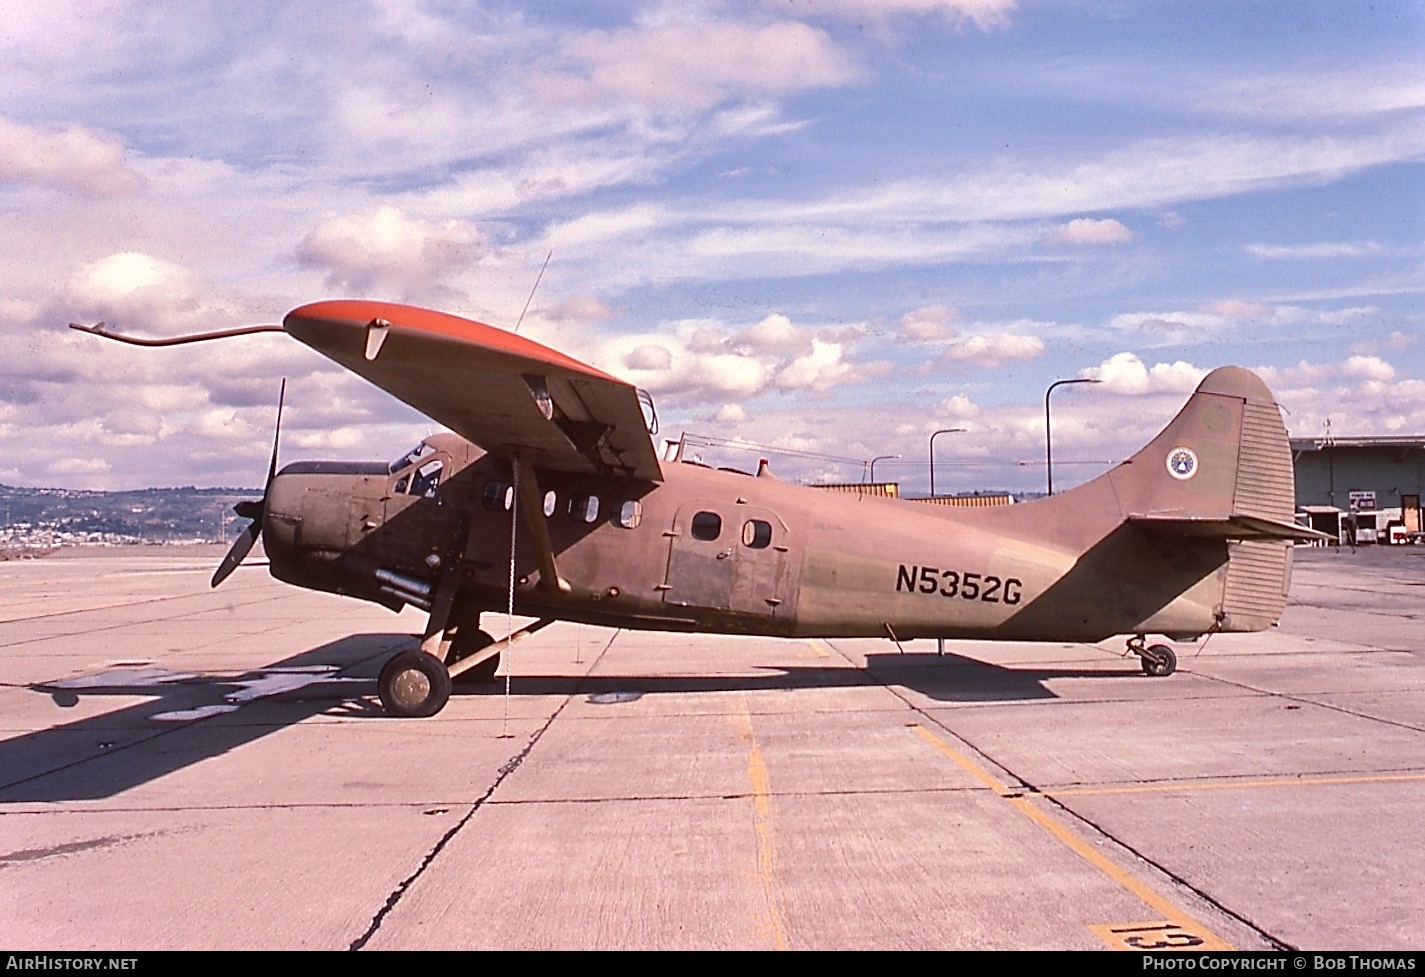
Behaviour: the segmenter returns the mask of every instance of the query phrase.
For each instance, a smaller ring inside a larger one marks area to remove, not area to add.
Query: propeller
[[[210,586],[215,588],[227,578],[241,563],[260,537],[264,520],[267,497],[276,474],[282,412],[285,399],[285,378],[283,378],[280,390],[272,453],[262,498],[258,500],[246,500],[239,502],[233,507],[236,514],[251,521],[239,535],[213,575]]]

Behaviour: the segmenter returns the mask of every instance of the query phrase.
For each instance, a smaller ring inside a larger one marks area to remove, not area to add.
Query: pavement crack
[[[1315,707],[1386,725],[1418,732],[1425,732],[1425,727],[1398,720],[1394,720],[1348,708],[1334,703],[1309,698],[1305,695],[1273,691],[1256,687],[1248,683],[1204,674],[1203,677],[1219,683],[1253,692],[1260,695],[1281,699],[1286,701]]]
[[[1060,810],[1063,814],[1088,827],[1115,846],[1152,868],[1163,878],[1175,885],[1192,893],[1199,900],[1246,927],[1270,944],[1273,950],[1297,952],[1299,948],[1277,937],[1247,916],[1223,903],[1183,876],[1170,870],[1163,864],[1151,858],[1135,847],[1107,830],[1091,819],[1076,811],[1054,796],[1040,793],[1046,803]]]
[[[1230,908],[1189,881],[1068,806],[1065,802],[1047,792],[1002,762],[992,757],[963,734],[950,728],[945,721],[932,715],[891,684],[881,681],[882,686],[902,701],[914,713],[952,737],[987,764],[1003,773],[1007,782],[1001,785],[990,784],[1003,799],[1028,803],[1025,796],[1031,796],[1056,809],[1064,816],[1087,827],[1115,848],[1134,857],[1143,865],[1150,866],[1159,877],[1194,895],[1198,900],[1246,927],[1277,950],[1297,950],[1293,946],[1273,935],[1245,915]],[[846,657],[835,645],[827,642],[834,650]]]
[[[490,785],[457,823],[444,833],[422,860],[419,866],[391,892],[384,904],[373,917],[368,927],[349,947],[352,952],[363,949],[409,890],[434,862],[451,841],[462,831],[506,779],[522,764],[545,733],[569,704],[580,694],[590,674],[621,632],[616,631],[574,689],[531,736],[525,746],[500,768]]]

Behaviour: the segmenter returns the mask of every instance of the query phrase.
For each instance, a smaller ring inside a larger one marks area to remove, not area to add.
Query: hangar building
[[[1291,438],[1296,486],[1296,507],[1314,529],[1340,536],[1344,513],[1356,512],[1361,542],[1387,541],[1389,525],[1398,525],[1397,535],[1422,532],[1420,501],[1425,480],[1425,436]]]

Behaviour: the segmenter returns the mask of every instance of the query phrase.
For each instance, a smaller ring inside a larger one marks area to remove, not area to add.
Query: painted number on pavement
[[[1199,935],[1182,924],[1171,921],[1152,921],[1135,923],[1091,925],[1091,929],[1113,949],[1137,951],[1168,950],[1206,950],[1220,947],[1220,942],[1210,935]]]

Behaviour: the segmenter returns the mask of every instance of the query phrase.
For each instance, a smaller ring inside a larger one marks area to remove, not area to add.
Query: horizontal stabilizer
[[[1333,539],[1329,535],[1291,523],[1248,515],[1233,515],[1225,518],[1185,517],[1166,514],[1130,515],[1127,521],[1148,531],[1162,535],[1201,538],[1241,540],[1278,540],[1300,542],[1327,541]]]

